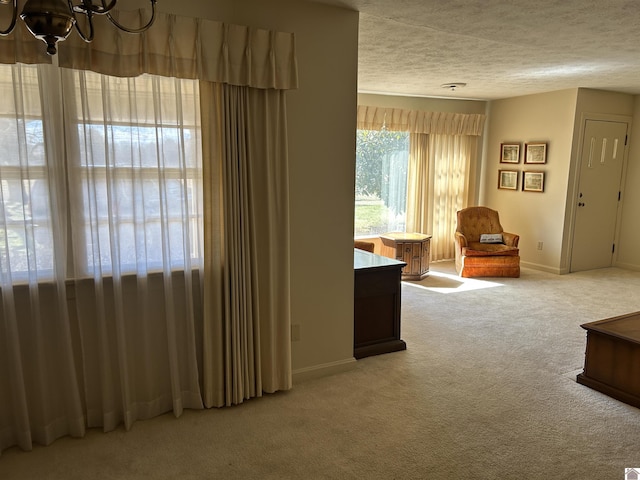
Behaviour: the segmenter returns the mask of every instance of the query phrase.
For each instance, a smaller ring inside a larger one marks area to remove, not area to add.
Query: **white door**
[[[622,170],[628,124],[621,122],[593,120],[586,120],[581,157],[578,195],[575,200],[577,204],[571,255],[571,272],[608,267],[612,265],[617,214],[620,198]]]

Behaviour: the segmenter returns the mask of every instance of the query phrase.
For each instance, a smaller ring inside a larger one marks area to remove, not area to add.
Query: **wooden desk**
[[[640,311],[629,314],[580,325],[587,331],[587,338],[584,369],[582,373],[577,376],[577,382],[587,386],[626,403],[640,408]]]
[[[406,349],[406,343],[400,338],[401,296],[401,270],[407,264],[392,259],[357,249],[354,250],[354,357],[358,359],[369,356],[398,351]]]
[[[380,236],[383,245],[382,254],[390,258],[405,262],[406,266],[402,272],[402,280],[420,280],[427,276],[429,271],[430,243],[431,235],[427,235],[419,233],[387,233]]]

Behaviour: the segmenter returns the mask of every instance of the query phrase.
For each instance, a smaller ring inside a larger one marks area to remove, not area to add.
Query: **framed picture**
[[[522,189],[523,191],[540,192],[544,192],[544,172],[540,171],[523,171]]]
[[[526,143],[525,145],[524,164],[546,164],[546,143]]]
[[[500,189],[518,190],[518,171],[512,170],[499,170],[498,187]]]
[[[501,150],[500,163],[508,163],[515,164],[519,163],[520,159],[520,144],[502,143],[501,146]]]

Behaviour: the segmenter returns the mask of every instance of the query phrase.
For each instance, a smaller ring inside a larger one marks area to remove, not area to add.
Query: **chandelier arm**
[[[150,0],[152,9],[151,16],[147,24],[141,27],[137,28],[129,28],[122,25],[113,18],[111,14],[107,12],[106,15],[110,22],[120,29],[128,33],[141,33],[148,29],[154,22],[156,13],[156,0]],[[106,0],[102,0],[103,6]],[[115,3],[116,0],[113,0],[112,3]]]
[[[10,24],[7,30],[0,30],[0,35],[5,36],[10,34],[13,30],[16,24],[17,16],[17,0],[13,0],[13,10],[12,19]]]
[[[81,4],[73,6],[73,11],[80,13],[86,14],[89,12],[100,15],[106,14],[110,11],[116,6],[117,0],[111,0],[107,6],[104,0],[101,0],[102,5],[93,5],[93,0],[82,0]]]
[[[74,26],[79,35],[84,41],[88,43],[92,41],[94,37],[93,17],[93,13],[89,10],[82,12],[87,18],[89,29],[89,34],[85,35],[81,29],[77,20],[76,14],[76,10],[73,5],[72,0],[68,0],[69,7],[74,20]]]

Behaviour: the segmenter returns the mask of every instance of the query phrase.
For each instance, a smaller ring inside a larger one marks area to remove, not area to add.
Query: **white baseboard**
[[[313,366],[295,370],[292,373],[293,384],[302,382],[307,380],[319,378],[351,370],[355,368],[356,360],[354,357],[347,359]]]
[[[622,262],[614,262],[613,266],[615,267],[633,271],[640,271],[640,266],[635,264],[631,264]]]
[[[551,267],[547,265],[538,264],[530,262],[521,261],[521,267],[531,268],[532,269],[546,272],[560,275],[560,274],[569,273],[562,270],[556,267]]]
[[[551,267],[544,265],[521,261],[521,266],[532,269],[562,275],[566,274],[571,273],[569,267],[561,268]],[[621,262],[614,262],[611,266],[632,271],[640,271],[640,265],[633,264]]]

